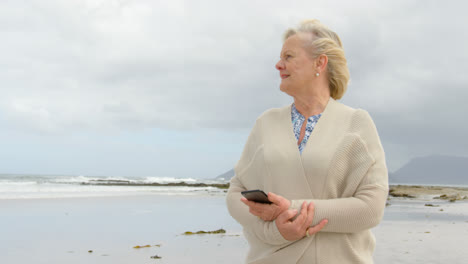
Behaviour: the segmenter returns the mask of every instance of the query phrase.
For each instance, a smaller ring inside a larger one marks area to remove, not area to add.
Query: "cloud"
[[[418,2],[410,1],[375,2],[371,1],[297,1],[286,7],[282,1],[110,1],[9,1],[0,3],[0,30],[2,38],[0,45],[0,115],[5,126],[45,133],[67,133],[78,130],[139,129],[150,128],[173,129],[194,129],[205,128],[225,130],[250,128],[258,115],[266,109],[290,103],[292,99],[278,91],[279,78],[274,66],[277,61],[283,31],[306,18],[318,18],[337,32],[343,40],[351,72],[351,82],[343,103],[367,109],[373,117],[382,135],[383,142],[394,149],[407,144],[423,145],[430,141],[433,150],[444,151],[456,150],[466,156],[464,135],[468,133],[468,125],[461,121],[468,110],[466,104],[468,76],[462,71],[468,67],[467,37],[461,33],[468,31],[463,15],[467,5],[461,2],[441,4],[437,1]]]

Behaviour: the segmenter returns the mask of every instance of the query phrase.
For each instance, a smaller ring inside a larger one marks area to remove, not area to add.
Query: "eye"
[[[293,57],[293,56],[289,54],[285,54],[281,56],[280,55],[280,59],[288,61],[286,60],[288,60]]]

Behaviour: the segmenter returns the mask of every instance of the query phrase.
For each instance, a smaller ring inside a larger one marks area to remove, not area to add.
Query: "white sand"
[[[438,263],[465,264],[468,263],[468,253],[466,250],[465,242],[468,237],[468,205],[467,201],[451,203],[447,201],[439,201],[428,199],[394,199],[389,202],[393,203],[387,208],[386,215],[383,222],[377,227],[373,231],[376,237],[377,243],[376,250],[374,256],[375,263],[395,264]],[[424,205],[430,203],[440,207],[428,207]]]
[[[171,196],[149,195],[136,197],[90,198],[16,200],[0,200],[0,263],[28,264],[33,263],[61,264],[96,263],[102,264],[147,263],[195,263],[212,264],[217,263],[234,264],[243,263],[248,246],[241,232],[241,227],[229,215],[224,203],[224,196]],[[419,199],[392,198],[381,224],[373,230],[377,240],[375,264],[390,264],[439,263],[468,264],[468,253],[464,252],[465,241],[468,237],[468,201],[447,202],[423,195]],[[226,235],[206,235],[184,236],[180,234],[186,231],[213,230],[223,228],[227,230]],[[162,244],[162,246],[135,250],[133,245]],[[431,203],[440,207],[426,207],[425,203]],[[162,259],[149,259],[154,255],[161,255]],[[95,250],[91,255],[86,251],[90,249]]]

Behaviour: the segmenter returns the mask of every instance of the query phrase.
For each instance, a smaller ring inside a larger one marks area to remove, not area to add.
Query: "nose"
[[[275,67],[277,70],[283,70],[285,68],[284,65],[283,60],[280,59],[276,64]]]

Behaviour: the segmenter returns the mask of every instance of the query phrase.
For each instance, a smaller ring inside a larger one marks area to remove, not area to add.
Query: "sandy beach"
[[[17,264],[42,263],[46,264],[61,263],[98,263],[102,264],[113,263],[243,263],[248,247],[242,233],[241,226],[230,217],[225,206],[224,194],[197,193],[188,195],[142,195],[138,196],[47,199],[0,199],[0,263]],[[374,256],[375,263],[389,264],[394,263],[467,263],[468,259],[463,243],[468,235],[468,200],[462,200],[468,193],[468,188],[409,186],[392,186],[392,192],[396,197],[390,195],[384,218],[380,225],[373,229],[377,242],[376,250]],[[221,229],[225,229],[227,233],[185,236],[183,232],[209,231]],[[434,199],[442,195],[460,197],[461,200]],[[136,249],[137,245],[149,247]]]
[[[468,194],[468,188],[459,187],[429,186],[398,186],[391,186],[390,191],[398,197],[390,195],[384,218],[380,225],[373,229],[377,242],[376,250],[374,256],[375,263],[386,263],[390,264],[397,263],[468,263],[468,256],[462,242],[468,237],[468,200],[463,198]],[[403,197],[405,194],[415,198]],[[440,200],[440,196],[446,197]]]

